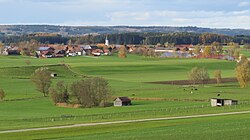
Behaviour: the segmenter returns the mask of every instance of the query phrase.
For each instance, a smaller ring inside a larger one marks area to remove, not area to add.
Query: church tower
[[[107,46],[109,46],[109,39],[108,41],[107,37],[106,35],[105,44]]]

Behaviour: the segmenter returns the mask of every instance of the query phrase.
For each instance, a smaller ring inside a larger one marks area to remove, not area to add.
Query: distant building
[[[117,97],[114,101],[114,106],[127,106],[132,105],[131,100],[127,97]]]
[[[39,47],[37,53],[39,56],[40,57],[46,58],[50,58],[54,57],[54,53],[55,49],[52,47]]]
[[[212,107],[219,106],[226,106],[237,105],[238,103],[238,101],[236,100],[228,99],[224,99],[212,98],[211,101],[211,105]]]
[[[2,54],[3,55],[22,55],[20,53],[21,51],[19,47],[14,47],[6,46],[3,51]]]
[[[101,49],[94,49],[96,50],[92,50],[92,52],[91,52],[93,56],[101,56],[103,52]]]
[[[105,44],[107,46],[109,46],[109,41],[106,35]]]

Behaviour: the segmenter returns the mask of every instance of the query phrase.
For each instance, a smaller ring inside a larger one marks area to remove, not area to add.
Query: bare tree
[[[196,45],[194,49],[194,53],[197,57],[200,53],[201,49],[199,45]]]
[[[50,86],[51,86],[52,81],[51,80],[51,72],[49,72],[48,68],[42,67],[36,70],[35,71],[31,76],[31,79],[32,81],[35,85],[38,91],[42,92],[44,97],[46,97],[48,95]]]
[[[3,100],[5,96],[5,93],[3,89],[0,89],[0,101],[4,101]]]
[[[4,45],[1,41],[0,43],[0,55],[3,53],[4,49]]]
[[[220,55],[218,54],[222,54],[223,50],[223,46],[218,42],[214,42],[211,44],[213,49],[215,52],[215,54]]]
[[[206,81],[210,79],[209,76],[207,69],[203,68],[196,67],[192,68],[192,70],[188,73],[188,77],[190,81],[194,84],[200,83],[204,84]]]
[[[62,81],[61,81],[57,82],[57,83],[55,87],[51,87],[49,90],[49,92],[51,96],[52,100],[55,104],[58,103],[65,103],[69,102],[69,97],[68,88],[66,84]]]
[[[215,70],[214,72],[214,76],[217,82],[217,84],[220,84],[222,80],[221,74],[221,70]]]
[[[124,46],[120,48],[119,47],[119,51],[118,54],[119,58],[126,58],[127,56],[127,51],[125,47]]]
[[[250,44],[246,43],[245,42],[244,47],[245,49],[249,51],[250,49]]]

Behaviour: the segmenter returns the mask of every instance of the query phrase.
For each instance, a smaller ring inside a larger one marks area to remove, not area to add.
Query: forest
[[[180,44],[191,44],[195,45],[200,44],[210,44],[214,42],[218,42],[222,44],[226,44],[230,42],[234,42],[240,44],[250,43],[250,36],[241,35],[233,36],[224,35],[220,34],[206,33],[198,34],[200,33],[193,33],[184,32],[180,33],[120,33],[106,34],[102,34],[96,35],[92,34],[77,36],[64,36],[57,34],[32,34],[11,36],[9,35],[0,35],[0,42],[9,45],[12,43],[16,43],[20,42],[25,41],[35,40],[43,44],[67,44],[68,41],[71,40],[73,44],[91,44],[104,43],[106,36],[111,44],[120,44],[124,45],[129,44],[137,44],[152,45],[169,43]]]

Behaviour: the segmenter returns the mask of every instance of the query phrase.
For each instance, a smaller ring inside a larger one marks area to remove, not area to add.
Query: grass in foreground
[[[172,120],[156,121],[144,122],[128,123],[120,124],[104,125],[72,128],[64,129],[47,130],[39,131],[35,131],[16,133],[0,134],[1,140],[23,140],[35,139],[74,140],[87,140],[91,139],[100,140],[126,140],[130,139],[143,140],[147,139],[150,140],[156,139],[155,140],[163,139],[162,140],[168,139],[169,140],[179,140],[183,139],[187,140],[200,139],[206,140],[215,139],[222,139],[233,140],[238,139],[245,140],[249,139],[250,135],[250,119],[249,121],[250,114],[243,114],[239,115],[232,115],[224,116],[208,117],[200,118],[182,119]]]

